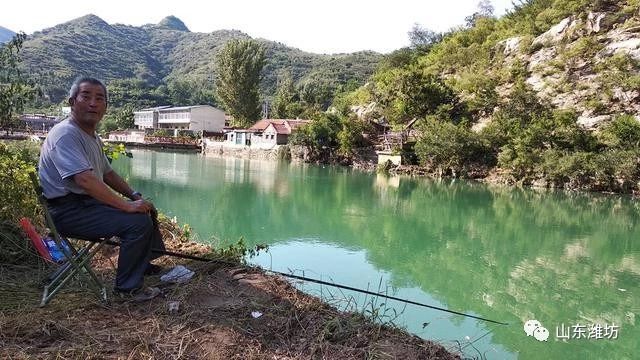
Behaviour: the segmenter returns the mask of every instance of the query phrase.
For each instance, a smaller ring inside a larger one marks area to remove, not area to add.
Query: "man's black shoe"
[[[114,289],[115,294],[122,300],[129,302],[144,302],[152,299],[158,296],[162,293],[160,289],[156,287],[148,287],[144,288],[140,288],[132,290],[126,290]]]
[[[144,275],[154,275],[159,274],[162,270],[163,268],[160,266],[155,264],[149,263],[148,263],[144,273]]]

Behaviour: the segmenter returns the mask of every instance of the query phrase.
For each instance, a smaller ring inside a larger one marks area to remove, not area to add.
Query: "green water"
[[[397,312],[394,322],[423,338],[434,339],[467,357],[495,359],[633,359],[640,355],[640,292],[640,208],[637,201],[627,197],[537,191],[494,187],[465,182],[402,178],[360,173],[340,168],[281,164],[263,161],[205,157],[193,154],[134,151],[133,159],[118,159],[113,166],[165,213],[191,225],[203,243],[213,238],[234,241],[243,236],[248,244],[269,243],[270,251],[250,260],[268,268],[363,288],[512,324],[502,326],[416,306],[362,296],[324,286],[300,284],[301,289],[336,301],[354,296],[357,305],[371,304],[382,313],[382,321],[390,321]],[[569,336],[581,336],[580,325],[599,324],[610,326],[603,337],[558,339],[557,328],[575,326]],[[523,332],[524,321],[536,318],[549,332],[548,341],[539,341]]]

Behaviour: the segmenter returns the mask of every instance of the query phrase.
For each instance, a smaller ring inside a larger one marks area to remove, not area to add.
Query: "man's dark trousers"
[[[74,238],[87,239],[118,237],[121,241],[115,285],[115,289],[119,291],[132,291],[143,286],[144,273],[150,260],[159,257],[157,253],[152,255],[151,249],[164,251],[165,247],[155,218],[148,214],[140,213],[128,213],[109,206],[87,195],[70,194],[61,198],[52,199],[48,201],[48,208],[58,231],[65,236]]]

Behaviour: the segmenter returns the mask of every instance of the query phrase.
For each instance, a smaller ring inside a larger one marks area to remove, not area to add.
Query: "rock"
[[[585,128],[585,129],[589,130],[593,130],[600,126],[602,123],[607,122],[611,119],[611,115],[602,115],[593,117],[579,116],[577,122],[577,123]]]
[[[518,36],[514,37],[503,40],[497,43],[498,48],[503,48],[503,55],[508,56],[518,52],[519,47],[522,40],[522,37]]]
[[[480,118],[477,122],[472,125],[471,130],[477,133],[478,133],[487,126],[490,122],[492,118],[493,117],[488,116],[486,117]]]
[[[553,46],[548,48],[543,48],[537,51],[531,55],[527,69],[532,73],[536,72],[540,72],[544,66],[544,64],[555,58],[557,55],[557,51]]]
[[[539,92],[543,90],[546,86],[544,80],[541,75],[536,73],[532,73],[530,77],[526,79],[526,83],[530,85],[534,91]]]
[[[636,59],[640,61],[640,38],[629,39],[624,41],[612,43],[605,47],[605,51],[611,54],[621,53],[625,53],[630,55]]]
[[[532,44],[534,47],[549,44],[557,43],[562,39],[566,32],[570,27],[574,20],[573,15],[564,19],[557,24],[552,27],[546,32],[535,38]]]
[[[536,179],[532,181],[531,186],[535,188],[545,188],[549,187],[550,184],[543,178],[539,178],[541,179]]]
[[[609,33],[607,37],[610,41],[605,47],[605,48],[598,53],[597,57],[600,58],[611,56],[615,54],[627,54],[640,61],[640,36],[632,31],[636,29],[622,29],[624,30],[613,31]]]
[[[376,102],[372,102],[365,106],[361,106],[359,105],[349,107],[351,108],[349,109],[356,114],[359,119],[367,119],[371,113],[372,114],[375,111],[376,107]]]
[[[621,88],[617,87],[613,89],[613,97],[621,102],[630,103],[637,99],[640,95],[639,91],[635,89],[633,90],[625,91]]]
[[[585,89],[583,90],[574,90],[570,92],[563,92],[551,94],[546,94],[550,99],[550,101],[554,106],[563,109],[584,110],[583,100],[590,97],[593,93],[593,89]],[[582,115],[589,116],[592,114],[585,114],[584,111]]]
[[[587,17],[586,28],[587,34],[596,33],[598,33],[601,29],[601,22],[604,18],[606,15],[606,13],[599,13],[589,12],[588,16]]]

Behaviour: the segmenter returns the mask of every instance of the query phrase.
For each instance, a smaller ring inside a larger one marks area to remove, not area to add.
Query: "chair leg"
[[[45,306],[74,275],[83,272],[89,277],[89,284],[92,288],[100,300],[104,302],[108,300],[106,288],[97,276],[90,266],[90,261],[93,257],[102,247],[105,243],[89,243],[86,247],[76,253],[77,255],[69,258],[67,262],[63,265],[50,276],[51,280],[45,285],[40,306]]]

